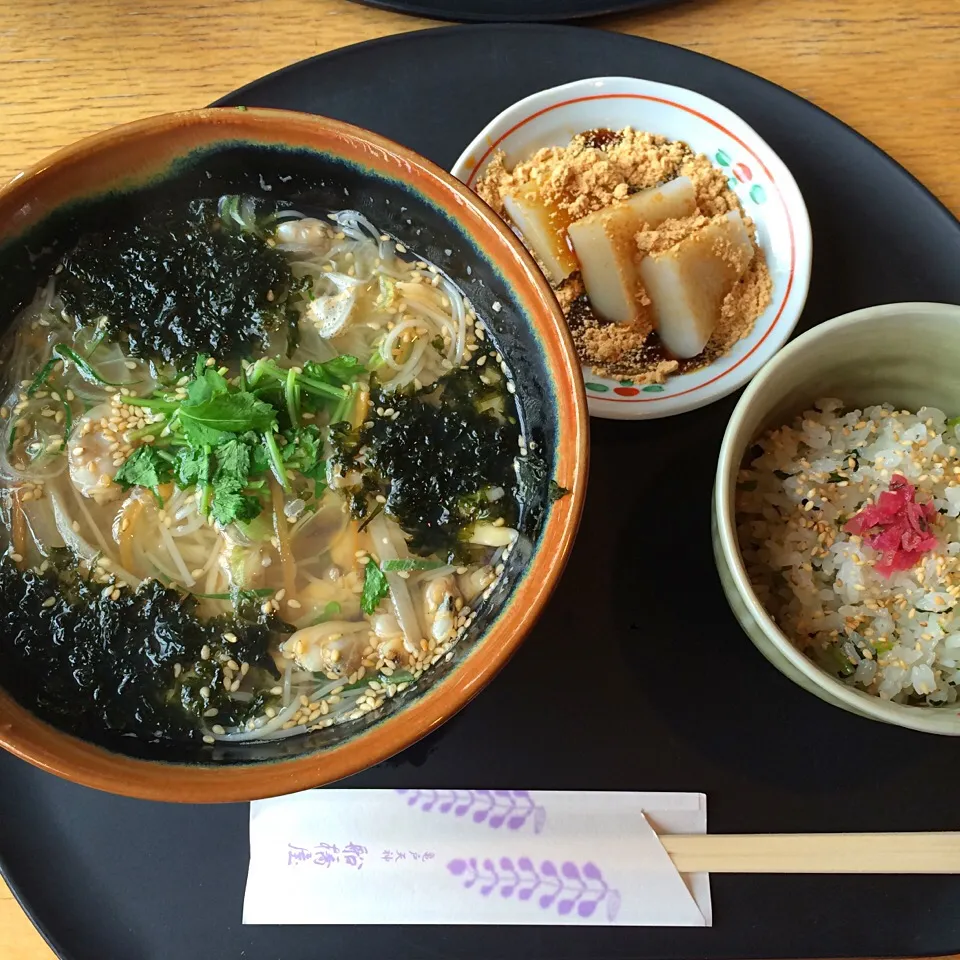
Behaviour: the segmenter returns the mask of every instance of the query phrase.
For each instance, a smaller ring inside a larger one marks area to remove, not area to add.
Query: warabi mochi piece
[[[665,220],[682,218],[693,214],[696,208],[695,194],[692,182],[687,177],[679,177],[660,186],[641,191],[620,203],[593,213],[569,225],[568,232],[579,263],[587,296],[596,314],[606,320],[622,323],[634,322],[640,319],[636,245],[634,240],[636,233],[645,227],[656,227]]]
[[[753,244],[739,213],[734,210],[713,221],[664,252],[642,258],[639,268],[641,280],[652,302],[656,327],[665,348],[677,358],[691,358],[703,350],[719,319],[723,300],[746,270],[754,255]]]
[[[511,220],[545,268],[549,278],[556,285],[577,269],[577,261],[567,239],[567,228],[569,219],[562,210],[544,202],[535,183],[528,183],[504,197],[504,208]]]

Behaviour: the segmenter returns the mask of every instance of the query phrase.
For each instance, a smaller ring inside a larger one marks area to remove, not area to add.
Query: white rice
[[[824,399],[789,425],[766,434],[749,454],[749,463],[737,476],[737,518],[739,539],[746,567],[759,599],[795,644],[835,676],[885,700],[933,706],[956,703],[960,681],[960,469],[958,427],[947,424],[944,412],[926,407],[913,414],[884,405],[844,413],[840,400]],[[885,578],[873,568],[880,556],[860,537],[843,532],[842,525],[885,490],[894,474],[902,474],[916,487],[916,502],[933,501],[939,512],[931,528],[939,543],[912,568]]]

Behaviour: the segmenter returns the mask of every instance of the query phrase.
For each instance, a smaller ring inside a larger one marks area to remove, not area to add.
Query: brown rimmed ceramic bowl
[[[518,647],[545,605],[569,554],[583,505],[588,465],[587,413],[579,364],[561,313],[545,280],[515,237],[468,189],[424,158],[370,132],[329,119],[281,111],[226,108],[171,114],[119,127],[61,150],[0,190],[0,315],[8,324],[58,258],[84,232],[127,217],[143,202],[160,194],[170,199],[244,193],[291,201],[307,211],[356,208],[416,253],[442,266],[472,300],[513,371],[521,415],[554,480],[570,494],[552,502],[547,488],[525,504],[519,539],[496,592],[480,607],[472,632],[460,641],[450,662],[440,662],[410,688],[359,720],[286,740],[237,745],[143,744],[132,739],[120,750],[85,742],[40,720],[0,689],[0,746],[47,771],[88,786],[135,797],[188,802],[249,800],[310,788],[353,774],[394,754],[435,729],[479,693]]]

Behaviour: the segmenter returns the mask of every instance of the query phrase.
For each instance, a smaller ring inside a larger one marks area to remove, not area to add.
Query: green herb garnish
[[[270,430],[276,419],[276,411],[270,404],[258,399],[251,393],[238,392],[215,395],[197,404],[186,400],[179,408],[179,419],[186,439],[194,446],[210,443],[215,444],[227,439],[227,434]]]
[[[138,381],[112,382],[105,379],[83,358],[72,349],[62,344],[57,344],[53,349],[54,356],[63,361],[73,363],[82,377],[89,382],[104,386],[120,387],[127,386]]]
[[[408,558],[404,559],[392,559],[383,561],[381,568],[384,572],[416,572],[436,569],[448,565],[442,561],[419,558]]]
[[[64,427],[63,438],[60,449],[61,452],[65,450],[72,430],[73,416],[73,412],[69,403],[65,400],[62,401],[65,416],[64,423]]]
[[[193,363],[193,375],[177,398],[161,391],[150,397],[124,397],[125,402],[163,414],[164,421],[148,425],[130,439],[154,438],[150,447],[140,447],[117,478],[127,486],[140,485],[156,490],[157,484],[173,478],[181,489],[196,486],[200,512],[222,524],[252,520],[263,510],[267,474],[272,473],[287,493],[297,492],[306,499],[319,497],[326,488],[325,429],[313,422],[300,426],[301,399],[309,394],[326,407],[336,398],[338,407],[352,398],[359,385],[339,383],[366,373],[355,357],[343,356],[322,364],[307,364],[309,372],[300,373],[298,368],[283,369],[265,358],[247,367],[237,381],[229,381],[203,353]],[[296,474],[312,482],[312,489],[294,485]]]
[[[272,432],[268,431],[264,435],[264,442],[269,458],[270,467],[277,480],[286,491],[291,490],[290,482],[283,464],[282,456],[279,449],[275,436]]]
[[[52,373],[54,368],[59,361],[58,357],[53,357],[47,361],[34,377],[26,391],[27,397],[32,397],[47,381]]]
[[[380,603],[389,594],[389,586],[386,577],[377,564],[372,560],[366,564],[364,584],[361,599],[361,608],[367,615],[372,615]]]
[[[83,378],[89,382],[104,386],[112,386],[117,387],[126,386],[138,381],[128,381],[124,383],[114,383],[105,379],[82,357],[73,350],[63,344],[56,344],[53,348],[53,355],[43,366],[34,377],[27,390],[27,396],[32,397],[49,379],[58,363],[73,363]]]
[[[226,525],[235,521],[248,521],[254,519],[263,509],[258,497],[244,492],[245,484],[239,480],[227,477],[215,481],[213,485],[213,495],[210,507],[210,513],[216,521],[222,525]]]
[[[313,626],[329,621],[340,614],[342,609],[341,604],[335,601],[330,601],[325,606],[322,614],[312,621],[310,625]]]
[[[143,445],[135,450],[116,472],[115,481],[126,489],[136,485],[153,489],[173,478],[174,470],[170,463],[159,455],[159,451],[148,445]]]
[[[322,382],[334,381],[342,384],[351,382],[364,372],[364,367],[356,357],[349,355],[342,355],[322,363],[309,361],[304,365],[303,374],[307,378]]]
[[[268,588],[264,588],[221,593],[194,593],[190,595],[197,598],[221,600],[234,600],[238,595],[245,598],[262,598],[270,596],[276,591]]]

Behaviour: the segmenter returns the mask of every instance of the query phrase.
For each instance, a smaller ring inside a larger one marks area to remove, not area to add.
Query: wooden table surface
[[[362,40],[430,26],[431,22],[361,7],[342,0],[21,0],[1,4],[0,30],[0,183],[62,145],[111,125],[157,113],[203,105],[245,83],[296,60]],[[689,0],[654,11],[605,19],[603,27],[689,47],[753,71],[805,97],[838,116],[890,153],[960,216],[960,3],[953,0]],[[53,956],[0,881],[0,956],[5,960],[48,960]]]

